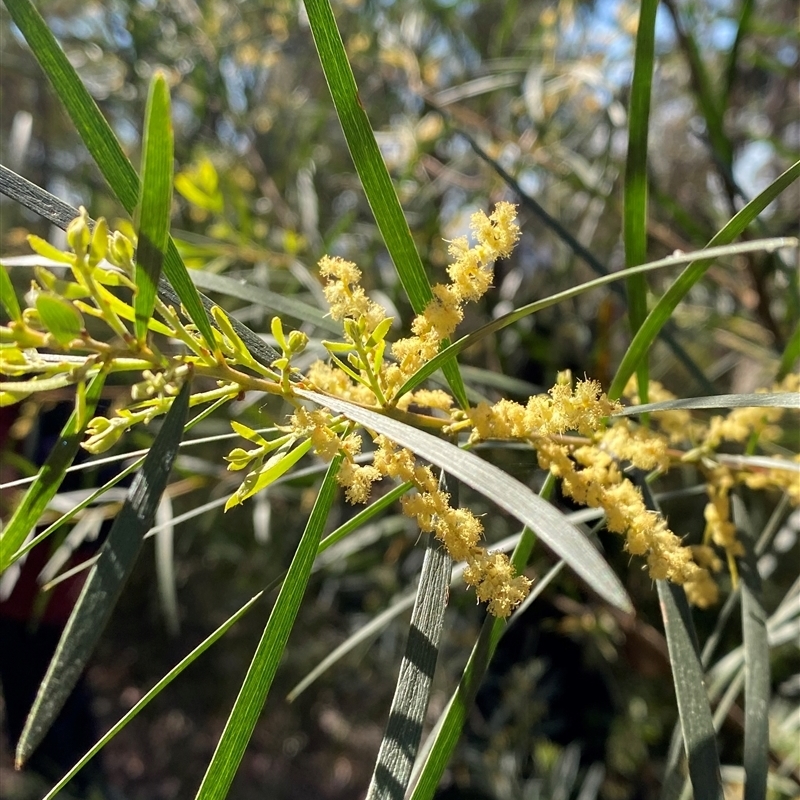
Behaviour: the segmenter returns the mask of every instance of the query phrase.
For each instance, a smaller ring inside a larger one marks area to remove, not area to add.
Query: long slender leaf
[[[367,794],[367,800],[402,800],[406,791],[420,740],[438,654],[439,643],[447,601],[448,587],[452,563],[448,554],[429,533],[425,557],[411,620],[408,639],[385,732],[379,751],[375,768]]]
[[[56,493],[63,480],[66,471],[76,456],[86,424],[93,415],[100,397],[107,373],[102,371],[93,378],[86,391],[86,407],[81,419],[74,410],[66,423],[56,444],[51,451],[36,478],[17,507],[0,537],[0,574],[13,562],[15,555],[37,523],[48,503]]]
[[[318,54],[349,149],[377,224],[404,288],[415,312],[420,315],[433,297],[431,286],[418,252],[362,102],[330,4],[328,0],[305,0],[305,6]],[[450,363],[443,370],[458,402],[465,407],[469,407],[464,385],[456,364]]]
[[[716,735],[704,682],[704,676],[698,653],[690,609],[682,588],[666,581],[659,580],[657,586],[665,628],[683,738],[689,766],[689,772],[696,797],[711,800],[723,800],[719,760],[716,745]]]
[[[171,117],[169,90],[165,77],[161,72],[157,72],[151,82],[146,105],[141,173],[141,196],[137,212],[138,221],[135,278],[137,289],[134,300],[136,337],[140,342],[144,341],[154,306],[158,282],[161,272],[169,239],[173,181],[173,131]]]
[[[634,337],[623,358],[609,390],[609,397],[616,398],[621,395],[629,379],[647,353],[659,331],[670,317],[672,313],[691,288],[705,273],[712,263],[712,258],[704,257],[690,264],[658,301]],[[709,242],[709,247],[726,244],[730,242],[745,230],[750,223],[778,196],[800,176],[800,161],[797,161],[762,192],[738,212]]]
[[[526,305],[499,317],[446,347],[408,379],[396,394],[396,399],[412,390],[449,360],[458,355],[461,351],[527,316],[592,290],[636,274],[692,262],[702,253],[709,258],[717,258],[733,254],[777,247],[797,247],[797,239],[790,237],[711,248],[695,253],[675,255],[616,273],[604,275],[587,282]]]
[[[789,409],[800,408],[800,395],[791,392],[769,393],[730,394],[704,397],[684,398],[641,405],[629,406],[615,413],[614,416],[633,416],[641,414],[681,409],[688,410],[713,409],[725,409],[749,407],[757,408],[762,407],[768,407]]]
[[[337,456],[329,467],[289,570],[216,749],[196,796],[197,800],[218,800],[226,796],[265,702],[284,650],[307,585],[324,526],[334,498],[336,488],[335,477],[341,462],[341,456]]]
[[[640,7],[628,117],[628,145],[624,184],[623,219],[623,233],[626,267],[632,267],[645,262],[647,253],[648,186],[647,173],[647,157],[649,122],[654,57],[656,13],[659,0],[642,0]],[[635,335],[647,316],[647,285],[644,275],[638,274],[626,278],[628,298],[628,312],[631,334]],[[646,359],[642,359],[637,366],[637,374],[640,398],[643,403],[647,402],[648,368]]]
[[[166,486],[182,435],[189,404],[190,386],[188,381],[176,397],[152,446],[128,492],[128,496],[88,577],[68,621],[38,692],[17,747],[16,758],[17,767],[25,762],[50,728],[86,665],[130,573],[146,532],[150,528],[161,496]]]
[[[584,535],[551,505],[536,495],[526,486],[495,466],[472,454],[422,431],[345,401],[305,390],[297,390],[298,394],[347,417],[370,429],[378,432],[444,469],[451,475],[485,496],[526,525],[530,526],[541,540],[560,557],[602,597],[612,604],[626,611],[631,609],[630,601],[619,579]]]
[[[430,800],[433,796],[460,736],[468,713],[490,661],[507,626],[504,620],[486,616],[477,641],[471,653],[458,686],[451,698],[432,736],[432,742],[420,769],[412,781],[414,788],[409,800]],[[530,529],[525,527],[510,561],[519,572],[524,568],[532,552],[536,537]],[[544,586],[535,586],[532,593],[538,595]],[[546,487],[550,487],[553,483],[547,482]]]
[[[4,266],[0,267],[0,302],[6,310],[11,320],[20,321],[22,316],[20,307],[9,275]]]
[[[40,65],[55,89],[55,93],[64,105],[83,142],[94,159],[115,195],[129,214],[133,214],[139,199],[139,180],[110,126],[80,79],[42,17],[30,0],[4,0],[11,17],[23,35]],[[209,344],[214,341],[210,323],[203,311],[199,296],[174,244],[170,238],[164,264],[164,271],[192,320]]]
[[[739,497],[734,497],[734,518],[741,533],[740,539],[745,549],[744,558],[740,560],[742,626],[745,666],[745,719],[743,765],[745,772],[744,800],[765,800],[769,767],[770,654],[767,630],[767,615],[762,602],[761,582],[757,567],[755,548],[755,539],[749,519],[745,519],[744,505]]]
[[[42,800],[54,800],[59,794],[88,762],[115,736],[197,658],[224,635],[234,624],[253,608],[263,595],[263,590],[252,598],[238,610],[163,676],[151,689],[147,691],[131,709],[116,723],[77,761]]]

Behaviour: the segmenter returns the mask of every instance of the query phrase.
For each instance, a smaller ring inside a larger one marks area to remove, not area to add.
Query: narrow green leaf
[[[116,723],[77,761],[42,800],[54,800],[85,765],[115,736],[179,675],[204,652],[219,639],[261,599],[263,592],[259,592],[238,610],[170,670]]]
[[[740,539],[745,549],[744,558],[740,560],[741,592],[741,610],[745,671],[744,691],[745,713],[743,764],[745,772],[744,800],[766,800],[769,766],[769,709],[771,689],[770,684],[770,651],[767,632],[767,615],[762,602],[761,580],[758,571],[753,532],[750,524],[741,524],[743,505],[739,497],[734,497],[734,510],[737,527],[741,532]]]
[[[477,641],[469,657],[458,686],[441,717],[432,736],[433,741],[419,772],[412,780],[414,787],[409,800],[431,800],[454,751],[468,714],[483,678],[500,640],[507,627],[506,620],[486,616]],[[531,530],[526,526],[511,558],[511,562],[517,571],[521,572],[529,560],[536,538]],[[544,579],[531,593],[538,596],[548,581]],[[545,484],[548,489],[553,484]]]
[[[725,246],[687,254],[682,253],[615,273],[604,275],[587,282],[518,308],[481,327],[443,349],[408,380],[397,393],[396,399],[412,390],[449,360],[453,359],[464,349],[516,322],[532,314],[595,289],[636,274],[692,262],[702,253],[707,257],[719,258],[728,255],[766,249],[797,246],[797,239],[791,237],[777,239],[772,239]]]
[[[19,321],[22,319],[21,310],[9,275],[4,266],[0,266],[0,301],[8,314],[10,319],[14,321]]]
[[[698,653],[694,628],[691,618],[691,611],[682,587],[659,579],[657,586],[665,628],[684,745],[689,765],[689,772],[696,797],[711,800],[723,800],[719,760],[716,744],[716,735],[705,687],[704,676]]]
[[[77,337],[79,337],[84,326],[83,317],[71,302],[56,295],[43,292],[39,292],[36,298],[36,309],[44,325],[60,345],[65,347]]]
[[[685,398],[626,407],[612,416],[628,416],[674,410],[727,409],[749,407],[755,408],[768,407],[789,409],[800,408],[800,397],[797,393],[789,392],[780,393],[764,393],[730,394],[705,397]]]
[[[138,239],[136,255],[135,280],[137,290],[134,300],[136,337],[141,343],[145,340],[155,301],[158,282],[162,269],[169,238],[173,181],[173,135],[169,91],[165,75],[157,71],[151,82],[146,103],[141,174],[140,199],[137,211],[137,231]]]
[[[447,605],[448,589],[452,563],[450,557],[430,533],[409,629],[409,634],[384,735],[367,795],[367,800],[403,800],[421,738],[437,659],[445,610]]]
[[[341,456],[337,456],[329,466],[302,537],[245,678],[197,794],[195,800],[220,800],[226,796],[265,702],[290,634],[306,588],[321,537],[336,491],[335,477],[341,462]]]
[[[621,395],[629,379],[649,350],[659,331],[667,321],[679,303],[713,263],[713,258],[705,257],[690,264],[658,301],[634,337],[623,358],[609,390],[609,395],[613,400]],[[749,224],[778,196],[800,176],[800,161],[797,161],[754,199],[740,210],[709,242],[709,247],[729,243],[746,229]]]
[[[166,486],[182,435],[189,406],[190,384],[187,380],[168,412],[139,473],[135,477],[123,507],[114,522],[97,560],[87,578],[38,691],[17,747],[16,762],[18,768],[25,762],[41,741],[58,715],[86,665],[131,571],[145,534],[151,526],[159,500]]]
[[[110,126],[80,79],[42,17],[30,0],[5,0],[5,4],[13,20],[23,35],[40,65],[55,89],[55,93],[64,105],[83,142],[94,159],[115,195],[129,214],[133,214],[139,199],[139,181],[137,175]],[[210,323],[203,311],[200,299],[174,244],[170,238],[164,264],[164,271],[190,316],[208,343],[214,342]]]
[[[485,496],[533,530],[542,541],[559,556],[602,597],[612,604],[626,611],[631,609],[630,601],[618,578],[584,534],[551,505],[536,495],[526,486],[498,468],[475,455],[427,433],[340,399],[305,390],[297,390],[297,394],[341,414],[411,450],[423,458],[445,469],[448,473]]]
[[[0,537],[0,574],[6,569],[30,532],[38,522],[40,516],[62,483],[66,470],[72,462],[78,450],[86,423],[93,415],[100,397],[107,373],[101,370],[91,381],[86,392],[86,409],[82,420],[74,410],[66,423],[58,440],[45,461],[36,478],[17,507]]]
[[[640,7],[628,117],[628,145],[625,174],[623,212],[623,232],[626,268],[645,262],[647,253],[648,184],[647,167],[648,134],[654,57],[656,11],[659,0],[642,0]],[[644,275],[638,274],[627,277],[628,311],[631,334],[635,335],[647,316],[647,285]],[[646,359],[642,359],[637,366],[637,375],[641,403],[647,402],[648,368]]]
[[[318,54],[349,149],[377,224],[415,314],[421,314],[433,296],[431,286],[418,252],[362,102],[330,4],[328,0],[305,0],[305,6]],[[450,363],[443,370],[457,400],[465,408],[469,406],[464,385],[456,364]]]

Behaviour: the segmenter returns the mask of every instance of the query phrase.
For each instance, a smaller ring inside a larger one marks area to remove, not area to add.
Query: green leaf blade
[[[107,374],[102,370],[91,381],[86,392],[86,407],[83,419],[79,419],[75,410],[68,419],[55,446],[49,455],[34,481],[17,507],[0,537],[0,574],[10,565],[29,533],[37,523],[42,513],[59,488],[69,467],[77,454],[86,424],[96,409]]]
[[[408,785],[421,737],[435,669],[447,600],[452,561],[446,552],[429,533],[420,580],[412,615],[408,638],[384,735],[367,795],[367,800],[391,799],[402,800]]]
[[[144,538],[152,523],[159,500],[166,486],[182,435],[189,406],[190,386],[188,381],[175,399],[151,448],[129,490],[128,496],[88,577],[68,621],[33,704],[17,747],[16,762],[18,767],[26,761],[44,737],[63,706],[86,665],[130,573]]]
[[[680,302],[713,263],[712,259],[704,258],[693,262],[686,268],[654,306],[635,335],[618,368],[608,393],[611,399],[616,399],[621,395],[628,381],[647,354],[657,335]],[[756,197],[746,205],[710,240],[708,247],[730,243],[777,197],[790,186],[800,175],[800,161],[797,161]]]
[[[370,206],[393,263],[415,313],[421,315],[433,297],[432,289],[363,105],[330,4],[328,0],[305,0],[305,6],[319,57],[345,138]],[[468,407],[466,392],[457,364],[451,363],[442,368],[458,402],[464,407]]]
[[[36,309],[41,319],[48,331],[62,347],[66,347],[81,334],[84,325],[82,316],[72,303],[58,295],[41,292],[36,299]]]
[[[623,213],[623,231],[626,267],[631,267],[645,262],[647,253],[647,222],[648,214],[647,159],[649,121],[655,46],[655,25],[658,0],[642,0],[638,24],[628,120],[628,146],[625,175]],[[644,275],[638,274],[627,278],[628,308],[630,327],[633,336],[638,331],[647,315],[647,285]],[[641,402],[647,401],[648,369],[646,360],[642,360],[636,368]]]
[[[284,650],[307,585],[324,528],[336,490],[335,477],[341,463],[341,456],[337,456],[327,471],[304,532],[265,629],[211,761],[196,795],[196,800],[220,800],[226,796],[265,702]]]
[[[743,762],[745,773],[744,800],[766,800],[770,749],[769,720],[770,693],[770,651],[767,628],[767,615],[762,600],[761,580],[758,571],[753,537],[746,534],[740,537],[745,548],[745,555],[740,564],[741,586],[741,612],[745,669],[745,717]]]
[[[706,691],[703,671],[696,645],[696,636],[691,617],[691,610],[682,587],[659,579],[657,586],[664,623],[684,745],[688,761],[691,780],[696,797],[711,800],[723,800],[719,758],[716,745],[716,734]]]
[[[159,71],[151,82],[146,105],[143,144],[142,172],[140,199],[138,210],[138,242],[136,256],[135,281],[137,288],[134,300],[136,337],[140,342],[144,341],[152,314],[159,280],[168,244],[173,182],[173,131],[171,117],[169,90],[165,76]]]
[[[21,309],[9,275],[5,266],[0,266],[0,302],[6,310],[10,319],[14,321],[21,321],[22,317]]]

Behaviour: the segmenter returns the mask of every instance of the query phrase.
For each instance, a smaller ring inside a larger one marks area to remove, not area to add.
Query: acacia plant
[[[755,548],[733,522],[733,498],[739,487],[782,493],[797,505],[799,456],[774,456],[786,410],[798,408],[798,377],[786,368],[765,393],[677,399],[648,377],[648,350],[681,300],[715,260],[739,252],[798,247],[791,237],[733,243],[800,175],[799,161],[735,214],[702,251],[645,263],[646,192],[640,183],[647,164],[647,111],[655,3],[643,3],[632,93],[625,205],[626,269],[518,308],[457,339],[465,307],[492,291],[495,261],[509,257],[521,235],[515,204],[505,201],[471,216],[471,236],[449,242],[450,266],[432,282],[418,254],[363,109],[327,0],[307,0],[307,11],[323,68],[366,195],[415,315],[407,337],[393,337],[393,317],[362,288],[362,265],[329,255],[318,263],[328,316],[340,326],[339,336],[321,341],[325,356],[299,367],[310,338],[273,315],[270,327],[273,346],[199,292],[169,235],[173,185],[173,140],[168,84],[160,73],[151,82],[144,123],[142,164],[138,176],[44,22],[28,0],[8,0],[7,7],[57,91],[108,183],[134,222],[120,231],[64,204],[3,167],[2,191],[66,229],[67,250],[30,235],[37,259],[22,306],[6,267],[0,273],[7,322],[1,327],[2,404],[18,403],[54,389],[74,390],[74,409],[58,443],[6,522],[0,542],[0,569],[7,569],[135,469],[123,506],[88,577],[38,694],[16,753],[20,766],[40,742],[86,665],[147,534],[185,433],[217,409],[255,392],[280,399],[266,432],[233,420],[240,443],[226,455],[227,468],[244,476],[224,508],[246,504],[310,455],[327,465],[312,511],[197,797],[225,797],[265,701],[297,614],[316,555],[397,500],[429,539],[411,624],[423,637],[410,637],[369,797],[432,797],[457,740],[467,709],[510,615],[539,589],[526,568],[535,541],[545,545],[603,601],[627,614],[634,609],[620,579],[587,536],[548,500],[556,481],[565,497],[602,513],[607,530],[621,535],[633,569],[647,568],[661,600],[691,785],[697,798],[722,797],[723,787],[702,660],[694,645],[690,607],[716,608],[730,591],[742,593],[745,674],[745,796],[765,797],[769,768],[769,629],[753,564]],[[525,401],[473,401],[459,369],[458,355],[467,347],[543,309],[619,279],[627,282],[632,340],[609,387],[564,371],[550,390]],[[462,678],[413,775],[453,564],[489,613]],[[42,531],[36,527],[80,448],[95,456],[106,452],[143,427],[156,432],[148,453]],[[688,470],[707,495],[703,541],[690,545],[672,530],[653,497],[657,479],[677,468]],[[459,483],[483,495],[523,525],[511,556],[485,546],[482,519],[459,502]],[[471,451],[486,442],[514,442],[531,448],[548,477],[539,493]],[[252,600],[166,675],[47,796],[53,797],[87,759],[252,606]],[[644,274],[688,264],[663,296],[648,308]],[[347,525],[322,539],[337,488],[360,510]],[[102,388],[111,375],[129,384],[128,400],[102,415],[96,412]],[[373,500],[373,486],[385,481],[397,485]],[[441,369],[447,389],[425,383]],[[719,414],[703,420],[692,412],[718,408]],[[678,775],[678,747],[669,769]]]

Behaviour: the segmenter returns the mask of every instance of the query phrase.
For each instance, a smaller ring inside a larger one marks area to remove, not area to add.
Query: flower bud
[[[300,331],[293,331],[289,334],[288,341],[288,350],[291,355],[295,355],[301,353],[306,347],[309,340],[307,335]]]
[[[70,247],[80,259],[85,258],[91,239],[91,234],[88,223],[88,215],[85,208],[80,208],[81,215],[75,219],[68,225],[66,233],[67,241]]]
[[[87,430],[88,438],[81,446],[90,453],[95,455],[105,452],[118,442],[128,426],[128,421],[121,418],[110,420],[104,417],[95,417],[88,423]]]
[[[116,265],[129,271],[133,271],[133,262],[134,250],[132,242],[119,231],[115,231],[111,239],[110,246],[110,253],[111,259]]]

